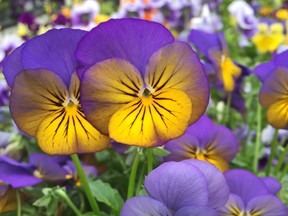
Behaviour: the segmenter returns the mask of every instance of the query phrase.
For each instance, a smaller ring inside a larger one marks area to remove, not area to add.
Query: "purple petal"
[[[95,63],[112,58],[121,58],[129,61],[144,75],[145,68],[148,60],[151,54],[163,46],[174,41],[172,34],[164,27],[160,24],[152,22],[136,19],[113,19],[101,24],[89,32],[80,42],[76,51],[76,57],[80,63],[78,74],[81,78],[86,69]]]
[[[268,196],[261,196],[251,199],[247,205],[246,210],[248,212],[257,212],[258,215],[265,216],[286,216],[286,212],[287,214],[286,208],[283,204],[280,199],[279,200],[276,196],[270,195],[266,195]]]
[[[1,156],[0,159],[0,180],[12,185],[15,188],[30,186],[40,183],[42,180],[33,176],[33,169],[27,165],[25,164],[21,164],[17,162],[3,156]]]
[[[21,71],[24,69],[21,60],[21,53],[24,47],[25,43],[19,47],[15,49],[12,53],[5,58],[3,65],[3,73],[7,82],[10,87],[12,87],[14,80],[15,76]]]
[[[245,203],[246,204],[253,198],[259,196],[265,195],[269,195],[269,192],[266,186],[262,180],[254,174],[248,171],[240,169],[235,169],[224,172],[224,175],[226,179],[230,189],[230,193],[236,194],[236,195],[240,196]]]
[[[229,188],[225,178],[223,174],[213,165],[207,162],[202,161],[198,160],[186,160],[182,162],[184,162],[195,167],[199,169],[205,177],[207,181],[208,185],[208,206],[214,209],[218,208],[222,206],[227,202],[229,195]]]
[[[149,197],[142,197],[138,196],[127,200],[122,208],[120,216],[127,216],[146,215],[159,215],[172,216],[172,215],[167,207],[162,203],[156,200]]]
[[[65,180],[66,171],[56,162],[55,161],[52,156],[49,156],[45,154],[35,154],[37,153],[30,155],[30,164],[34,165],[39,172],[43,175],[43,179],[51,181],[54,181]]]
[[[202,215],[209,216],[218,216],[217,212],[214,210],[206,206],[187,206],[178,210],[174,215],[175,216],[204,216]]]
[[[211,48],[215,48],[221,50],[222,50],[222,45],[220,40],[219,39],[219,34],[214,34],[208,33],[198,30],[191,30],[189,37],[188,35],[188,40],[194,45],[195,45],[197,49],[207,57],[209,56],[208,54],[208,50]]]
[[[280,182],[276,179],[272,177],[263,177],[261,178],[264,183],[268,189],[271,194],[275,195],[281,190],[281,186],[282,187]]]
[[[21,54],[23,58],[21,58],[24,69],[35,69],[44,68],[50,70],[54,72],[61,77],[65,84],[68,86],[70,82],[72,73],[75,72],[77,66],[77,62],[74,57],[74,53],[77,45],[79,41],[83,36],[86,32],[81,30],[67,29],[53,29],[42,35],[35,37],[26,43],[23,49]]]
[[[150,196],[160,201],[171,210],[176,211],[181,208],[185,206],[192,205],[208,205],[208,190],[207,182],[205,176],[201,173],[199,169],[195,167],[182,162],[166,162],[155,169],[147,176],[145,180],[144,185],[149,195]]]

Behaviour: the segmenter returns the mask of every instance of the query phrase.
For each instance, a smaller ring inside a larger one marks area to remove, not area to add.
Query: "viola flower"
[[[269,24],[265,22],[260,22],[258,25],[258,32],[257,34],[253,36],[252,41],[256,46],[259,51],[264,53],[267,52],[273,52],[283,43],[284,39],[284,28],[282,24],[280,23],[275,23]]]
[[[275,179],[270,178],[268,179],[262,179],[253,174],[248,171],[239,169],[233,169],[235,170],[230,170],[224,173],[226,179],[229,186],[230,192],[229,200],[223,208],[218,209],[219,216],[234,215],[261,215],[266,216],[270,215],[277,216],[286,216],[286,209],[281,200],[274,194],[277,189],[279,182]],[[272,187],[277,186],[274,188]],[[249,184],[246,183],[249,182]]]
[[[232,132],[227,127],[220,125],[214,125],[212,121],[206,116],[202,116],[196,123],[188,127],[184,135],[177,139],[172,140],[165,144],[165,149],[171,152],[165,159],[167,161],[179,161],[187,159],[196,159],[206,161],[211,163],[224,173],[228,168],[228,162],[232,160],[236,155],[238,151],[238,143],[236,138]]]
[[[86,27],[90,28],[95,26],[94,21],[94,19],[99,12],[100,10],[100,6],[98,2],[93,0],[87,0],[82,4],[77,4],[72,7],[71,11],[71,15],[72,25],[75,27]]]
[[[42,35],[35,37],[18,48],[7,58],[4,64],[3,71],[7,82],[11,88],[10,109],[13,119],[21,131],[30,136],[36,137],[38,144],[43,151],[49,154],[69,154],[100,151],[108,147],[110,142],[109,138],[99,133],[86,119],[83,113],[81,105],[79,101],[80,94],[79,90],[80,86],[80,82],[75,72],[77,65],[74,55],[75,48],[79,40],[85,33],[85,31],[68,29],[53,29]]]
[[[228,45],[226,43],[223,33],[217,33],[213,34],[207,33],[197,30],[192,30],[189,35],[188,40],[192,42],[199,50],[212,64],[216,72],[217,79],[223,84],[225,92],[231,92],[235,89],[236,83],[235,85],[235,80],[241,76],[242,68],[229,57],[228,49]]]
[[[119,20],[111,20],[98,26],[88,33],[80,42],[76,51],[76,56],[80,64],[78,75],[82,78],[81,93],[81,101],[84,112],[88,120],[103,134],[107,134],[117,142],[133,145],[148,147],[160,145],[183,134],[188,126],[198,120],[205,110],[208,103],[209,91],[206,76],[198,57],[187,43],[175,42],[170,32],[160,24],[136,19],[121,19]]]
[[[167,162],[161,165],[149,173],[144,182],[144,186],[148,194],[148,197],[141,196],[137,196],[127,200],[124,205],[121,212],[120,216],[145,215],[154,215],[181,216],[185,215],[194,216],[198,215],[213,216],[217,216],[216,209],[223,206],[227,202],[229,193],[228,186],[222,173],[214,166],[206,162],[194,160],[186,160],[181,162]]]
[[[57,182],[66,180],[65,176],[66,172],[53,158],[47,155],[43,154],[33,154],[30,156],[30,160],[29,164],[25,163],[20,163],[9,158],[4,156],[0,156],[0,181],[10,184],[13,188],[17,188],[30,186],[35,185],[43,181]]]
[[[259,99],[260,103],[263,107],[267,109],[266,115],[269,123],[274,127],[280,129],[288,129],[288,119],[286,114],[287,112],[287,105],[288,93],[287,85],[288,79],[288,69],[283,67],[279,67],[271,72],[269,76],[265,79],[259,93]]]

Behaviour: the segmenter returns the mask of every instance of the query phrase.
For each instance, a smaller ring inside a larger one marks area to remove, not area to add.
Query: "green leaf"
[[[153,153],[154,155],[164,157],[169,155],[171,153],[169,151],[161,147],[155,147],[157,148],[153,148]]]
[[[52,196],[53,195],[50,194],[46,195],[37,200],[33,203],[34,206],[41,207],[48,207],[49,203],[50,204],[52,197]]]
[[[92,193],[96,199],[100,202],[104,203],[112,209],[112,210],[116,212],[120,212],[122,206],[124,202],[118,191],[112,188],[108,183],[104,183],[104,182],[100,180],[95,180],[97,181],[90,182],[90,185]]]

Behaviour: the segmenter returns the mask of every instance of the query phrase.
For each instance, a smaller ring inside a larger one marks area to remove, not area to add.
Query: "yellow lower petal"
[[[153,99],[141,98],[137,98],[117,111],[111,118],[109,125],[109,133],[111,138],[119,142],[127,144],[148,147],[159,145],[171,139],[181,136],[185,131],[188,125],[190,118],[192,107],[189,97],[183,92],[175,89],[169,89],[157,92],[153,95]]]
[[[288,128],[288,102],[283,100],[281,100],[279,101],[274,103],[270,106],[269,107],[267,111],[267,117],[268,121],[273,127],[278,128]]]

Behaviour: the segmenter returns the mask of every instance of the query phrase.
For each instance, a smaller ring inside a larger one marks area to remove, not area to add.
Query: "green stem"
[[[154,161],[153,154],[153,148],[147,148],[146,152],[147,154],[147,174],[149,174],[153,169],[153,159]]]
[[[142,166],[139,175],[140,173],[139,177],[140,176],[137,182],[136,189],[136,194],[137,196],[142,188],[141,186],[143,185],[143,181],[145,174],[146,166]]]
[[[287,163],[284,168],[280,178],[279,179],[280,182],[284,177],[286,174],[287,176],[288,168],[288,163]]]
[[[277,176],[280,170],[280,169],[282,166],[288,152],[288,146],[287,144],[284,150],[280,156],[280,157],[277,164],[275,169],[274,171],[274,175]]]
[[[130,175],[129,180],[128,190],[127,195],[127,199],[133,197],[134,193],[134,189],[136,176],[139,163],[140,157],[140,156],[139,152],[137,152],[134,159],[132,166]]]
[[[82,215],[81,213],[73,203],[69,197],[67,195],[62,189],[59,189],[55,191],[57,195],[63,199],[69,206],[72,209],[76,216],[80,216]]]
[[[227,100],[225,108],[222,122],[224,123],[222,124],[226,124],[224,125],[228,124],[230,115],[230,110],[232,98],[232,93],[228,93],[227,98]]]
[[[76,168],[78,175],[83,186],[87,197],[92,209],[94,214],[98,216],[102,215],[101,214],[101,213],[98,206],[96,201],[93,196],[91,192],[91,190],[88,182],[83,169],[81,163],[77,154],[72,154],[71,157]]]
[[[262,111],[261,106],[258,102],[257,107],[257,128],[256,143],[254,151],[253,169],[254,172],[257,172],[258,168],[259,157],[259,153],[261,137],[261,130],[262,124],[261,119],[262,121],[261,115]]]
[[[16,190],[16,194],[17,204],[17,216],[21,216],[21,200],[19,192],[19,190]]]
[[[270,174],[270,173],[272,166],[272,162],[276,154],[277,146],[278,130],[279,129],[275,129],[275,130],[271,146],[271,153],[269,157],[267,166],[266,171],[266,175],[269,176]]]

